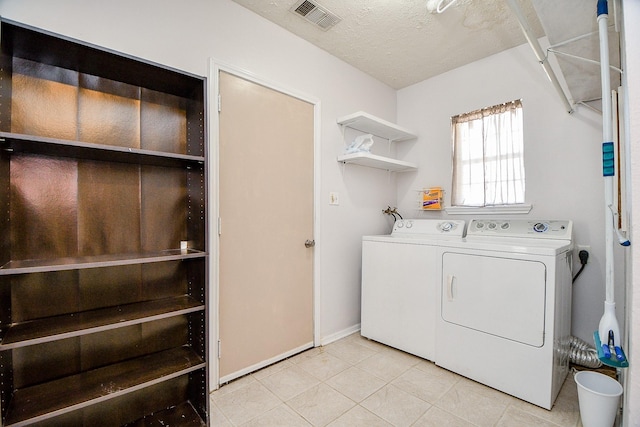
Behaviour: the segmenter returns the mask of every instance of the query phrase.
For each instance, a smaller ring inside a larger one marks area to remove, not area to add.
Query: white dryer
[[[397,220],[390,235],[364,236],[362,246],[361,335],[368,338],[433,361],[435,354],[435,334],[438,305],[437,245],[442,241],[452,240],[461,242],[464,231],[465,221],[434,220],[426,219]]]
[[[440,295],[440,314],[437,324],[436,364],[467,377],[547,409],[551,409],[568,371],[568,345],[571,327],[572,221],[490,220],[473,220],[469,224],[464,242],[449,242],[439,251]]]

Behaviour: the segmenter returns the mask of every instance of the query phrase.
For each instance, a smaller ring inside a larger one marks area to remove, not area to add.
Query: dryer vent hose
[[[603,365],[598,357],[597,350],[589,344],[583,340],[571,335],[569,343],[569,358],[571,363],[589,368],[597,368]]]

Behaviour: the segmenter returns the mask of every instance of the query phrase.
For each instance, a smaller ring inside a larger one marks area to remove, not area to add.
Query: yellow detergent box
[[[424,210],[441,210],[443,201],[443,191],[441,187],[431,187],[433,188],[423,189],[421,192],[422,195],[421,200],[421,208]]]

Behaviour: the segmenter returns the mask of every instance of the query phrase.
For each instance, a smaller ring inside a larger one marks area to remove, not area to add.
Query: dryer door
[[[443,253],[443,259],[441,305],[441,313],[443,321],[532,346],[541,347],[544,343],[545,296],[546,282],[545,265],[538,261],[458,253]]]

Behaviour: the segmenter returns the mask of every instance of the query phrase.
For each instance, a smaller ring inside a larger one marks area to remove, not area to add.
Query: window
[[[524,203],[525,181],[523,150],[523,131],[522,104],[520,100],[505,103],[452,117],[453,157],[453,178],[452,205],[475,207],[510,205]]]

